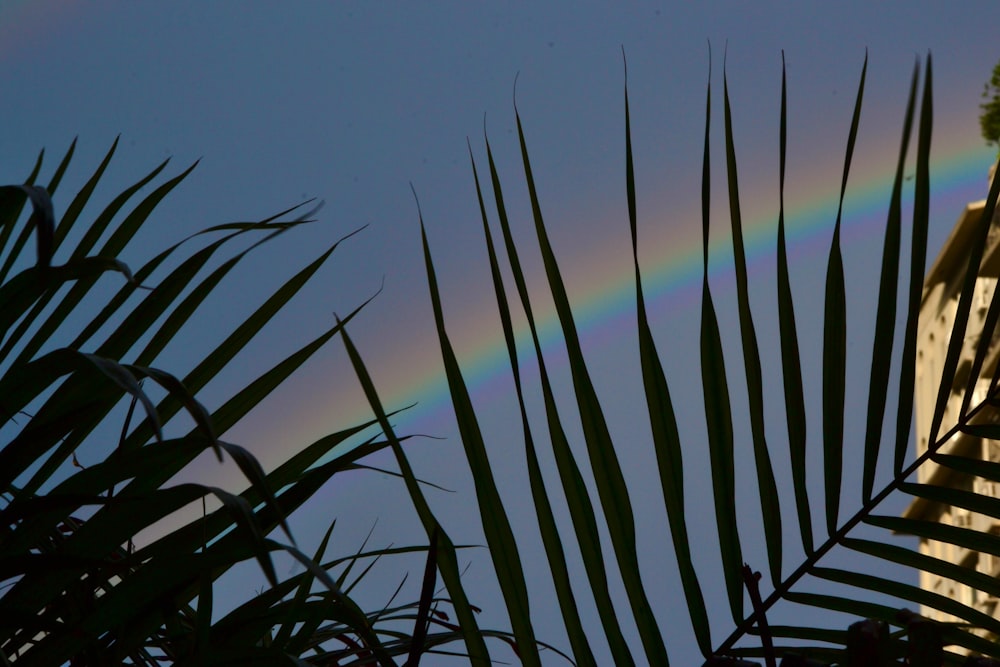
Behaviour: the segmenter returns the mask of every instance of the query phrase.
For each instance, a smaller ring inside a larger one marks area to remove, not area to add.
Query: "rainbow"
[[[574,315],[583,340],[601,346],[634,329],[634,279],[630,262],[623,263],[604,273],[591,269],[582,277],[583,284],[572,283],[571,266],[601,267],[599,247],[592,257],[563,258],[564,278],[573,288]],[[702,269],[700,226],[688,224],[686,229],[643,230],[640,220],[640,234],[652,235],[643,247],[661,249],[656,256],[643,258],[643,282],[651,312],[697,304],[700,298]],[[936,140],[947,148],[932,153],[932,225],[949,225],[968,201],[984,197],[986,190],[986,173],[993,153],[976,137],[965,137],[959,142]],[[386,406],[417,404],[409,417],[401,418],[411,432],[436,433],[453,419],[437,350],[437,341],[424,341],[422,360],[393,364],[393,381],[379,388]],[[786,193],[787,239],[791,263],[805,256],[815,256],[825,262],[837,206],[838,184],[825,183],[789,203],[791,193]],[[502,384],[497,380],[509,374],[509,362],[499,326],[485,331],[480,314],[472,313],[450,319],[448,332],[476,342],[462,357],[464,377],[473,394],[486,398]],[[881,242],[893,176],[891,169],[886,173],[862,174],[857,165],[848,184],[841,241],[845,245]],[[745,246],[750,274],[774,258],[777,206],[775,201],[770,215],[744,219]],[[731,243],[726,233],[710,243],[710,273],[714,283],[732,284]],[[561,345],[561,336],[554,312],[537,313],[544,351]],[[728,225],[728,213],[713,203],[713,225]],[[680,217],[676,211],[660,216],[664,219],[684,217],[697,222],[697,210]],[[519,348],[529,340],[526,328],[519,333]],[[484,303],[493,308],[492,291],[484,296]],[[522,363],[533,364],[532,357],[522,357]],[[933,260],[936,250],[931,246],[928,259]]]

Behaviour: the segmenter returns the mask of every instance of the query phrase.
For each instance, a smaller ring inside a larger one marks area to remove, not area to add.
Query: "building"
[[[966,273],[970,247],[986,204],[985,200],[969,204],[962,213],[925,279],[918,331],[915,388],[916,453],[918,457],[925,453],[946,352],[957,310],[959,296]],[[957,422],[984,325],[1000,272],[1000,227],[995,216],[979,272],[963,348],[939,436],[946,434]],[[916,498],[904,512],[904,517],[935,520],[944,524],[1000,534],[1000,520],[950,505]],[[920,584],[922,588],[960,601],[992,616],[1000,616],[1000,598],[930,572],[921,572]],[[971,568],[993,577],[1000,577],[1000,557],[938,541],[921,539],[920,553]],[[1000,497],[1000,488],[994,488],[994,483],[928,461],[918,468],[916,482],[963,489]],[[944,443],[939,452],[1000,463],[1000,442],[957,433]],[[971,399],[971,406],[979,405],[985,398],[997,365],[1000,337],[992,336],[992,342]],[[926,617],[945,622],[960,620],[925,606],[920,612]],[[999,419],[1000,411],[982,410],[973,418],[972,423]]]

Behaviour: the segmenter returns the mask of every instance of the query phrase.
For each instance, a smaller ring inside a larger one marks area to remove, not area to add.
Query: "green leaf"
[[[67,151],[50,180],[46,190],[51,194],[55,194],[72,160],[77,143],[78,137],[74,137]]]
[[[859,125],[867,67],[867,58],[866,54],[855,104],[849,135],[841,185],[837,216],[832,239],[827,269],[823,345],[823,426],[826,520],[828,533],[832,535],[837,531],[840,500],[843,462],[844,409],[846,372],[846,304],[843,261],[840,246],[840,233],[844,198]]]
[[[587,369],[572,312],[558,266],[545,229],[529,159],[521,120],[515,108],[515,114],[525,179],[528,189],[536,233],[548,283],[566,345],[574,390],[587,449],[598,493],[626,592],[647,658],[651,664],[668,665],[668,659],[662,637],[641,579],[636,548],[634,517],[628,491],[611,436],[598,398]]]
[[[39,268],[48,266],[51,262],[52,254],[54,250],[54,238],[55,218],[51,201],[75,151],[76,139],[74,139],[63,159],[58,166],[47,187],[30,184],[23,186],[10,186],[21,190],[32,202],[32,214],[28,222],[9,249],[6,259],[0,271],[0,283],[5,283],[14,262],[18,259],[32,232],[35,231],[37,244],[36,264]],[[4,248],[8,247],[6,238],[4,238]],[[30,180],[37,175],[37,167]],[[39,156],[39,167],[41,161]]]
[[[98,257],[115,258],[124,248],[128,240],[138,231],[161,200],[189,174],[195,165],[192,165],[189,169],[159,187],[146,197],[122,223],[98,253]],[[56,308],[33,338],[27,343],[14,363],[32,358],[79,302],[83,295],[92,288],[99,276],[83,276],[83,283],[79,289],[70,292],[60,305]],[[6,356],[44,307],[49,297],[40,301],[35,309],[6,343],[1,353]],[[95,331],[107,317],[105,309],[83,332]],[[88,261],[75,252],[67,265],[71,265],[78,261]],[[130,295],[138,286],[137,284],[125,287],[124,292]],[[80,337],[71,347],[80,347]],[[80,335],[85,339],[89,334],[85,333]],[[142,332],[132,330],[134,334]]]
[[[20,192],[8,190],[0,190],[0,249],[7,249],[9,239],[21,214],[26,199]],[[40,153],[31,172],[26,180],[24,185],[33,185],[40,171],[44,155],[44,148]]]
[[[931,55],[927,55],[918,137],[911,240],[910,275],[907,303],[907,316],[899,378],[894,471],[898,476],[902,471],[908,446],[913,412],[914,386],[919,313],[922,301],[929,221],[929,162],[933,107],[932,100],[932,76]]]
[[[491,150],[487,141],[487,151],[495,199],[497,204],[502,235],[519,298],[528,323],[540,375],[545,413],[553,455],[591,592],[611,654],[617,664],[627,665],[635,664],[630,649],[623,635],[607,582],[607,572],[594,509],[580,470],[569,444],[557,407],[523,273],[504,208],[502,192]],[[549,534],[548,559],[558,563],[552,567],[557,573],[565,570],[565,560],[562,556],[554,519],[546,510],[548,503],[536,503],[536,510],[543,536]],[[529,429],[525,431],[533,498],[545,494],[540,468],[537,464]],[[573,595],[568,582],[563,582],[564,594]],[[527,418],[522,404],[522,423]],[[590,650],[583,650],[585,656]]]
[[[417,667],[426,639],[428,620],[436,582],[436,547],[437,535],[432,533],[429,546],[417,616],[414,623],[413,638],[408,658],[407,665]]]
[[[871,371],[868,401],[862,483],[862,501],[866,503],[871,500],[881,440],[895,331],[897,290],[900,252],[902,191],[905,165],[913,117],[919,69],[915,66],[911,81],[910,92],[905,115],[901,145],[893,185],[883,245],[882,263],[871,365]]]
[[[969,607],[954,599],[944,595],[923,589],[917,586],[857,572],[831,568],[814,568],[812,574],[820,578],[897,598],[908,600],[953,615],[989,632],[996,633],[1000,632],[1000,621],[982,612]]]
[[[955,455],[935,454],[930,458],[934,462],[958,472],[981,477],[988,480],[1000,482],[1000,463],[981,459]],[[980,432],[980,426],[973,427],[967,426],[966,429],[971,428],[972,434]]]
[[[973,530],[951,526],[934,521],[877,515],[873,515],[865,519],[865,523],[887,529],[902,534],[916,536],[925,539],[946,542],[970,550],[1000,555],[1000,537],[987,533],[983,533]]]
[[[965,339],[966,332],[982,259],[985,250],[1000,190],[1000,179],[994,178],[988,195],[986,204],[973,233],[969,248],[969,256],[966,271],[963,280],[942,372],[940,384],[928,437],[928,443],[937,443],[946,407],[952,393],[955,376]],[[926,205],[922,197],[921,212]]]
[[[539,527],[563,622],[577,664],[597,665],[581,621],[566,562],[565,552],[542,475],[527,413],[510,310],[488,221],[475,162],[469,145],[470,158],[481,216],[495,294],[520,410],[529,482]],[[487,138],[486,140],[487,154],[493,190],[498,216],[505,234],[509,228],[502,190]],[[515,249],[509,248],[508,252],[519,290],[523,282]],[[530,305],[525,304],[525,309],[529,314],[530,327],[535,328],[530,314]],[[539,364],[544,363],[539,356]],[[602,612],[602,620],[607,612]],[[526,299],[526,292],[521,295]]]
[[[960,507],[995,518],[1000,518],[1000,498],[946,486],[924,484],[902,483],[899,488],[903,492],[939,503]]]
[[[4,336],[17,319],[48,290],[70,281],[96,277],[109,272],[120,272],[127,280],[132,281],[132,274],[126,265],[117,259],[102,257],[90,257],[71,261],[64,265],[44,268],[34,267],[22,272],[0,286],[0,337]]]
[[[789,444],[789,458],[800,533],[803,547],[807,555],[813,552],[812,520],[807,483],[806,452],[806,418],[799,349],[788,265],[785,234],[784,197],[787,128],[786,99],[786,81],[784,57],[782,52],[782,86],[780,116],[779,170],[779,209],[777,239],[777,294],[779,329],[786,416]]]
[[[684,474],[681,444],[674,411],[666,378],[655,344],[647,315],[638,256],[636,197],[627,84],[625,94],[626,158],[626,187],[635,274],[640,361],[647,406],[662,492],[680,577],[691,622],[699,648],[704,656],[709,656],[712,650],[709,621],[703,595],[694,565],[687,529],[684,505]]]
[[[362,359],[346,331],[342,329],[342,337],[349,357],[371,407],[395,455],[418,516],[429,538],[435,536],[437,543],[436,559],[456,612],[472,665],[490,665],[489,653],[461,583],[454,545],[433,514],[416,480],[411,467],[393,430]]]
[[[96,282],[99,276],[85,278],[74,282],[70,287],[68,292],[24,345],[14,364],[32,359],[53,334],[63,323],[70,312],[80,303]],[[72,251],[70,261],[84,258],[88,255],[113,218],[136,191],[145,185],[161,172],[168,162],[164,162],[138,182],[128,188],[116,197],[87,228],[81,241]],[[21,320],[16,330],[9,336],[0,352],[0,358],[7,358],[13,348],[22,338],[57,293],[54,289],[44,294],[34,306],[31,312]],[[136,284],[131,286],[130,294],[141,282],[140,271],[136,278]]]
[[[819,594],[804,592],[790,592],[785,595],[785,599],[794,603],[844,613],[851,619],[864,618],[869,618],[881,620],[891,624],[898,624],[897,618],[898,610],[885,605],[832,595]]]
[[[296,624],[293,620],[298,617],[297,610],[302,608],[309,596],[315,578],[311,571],[307,570],[298,577],[299,582],[295,589],[295,595],[291,603],[291,609],[286,613],[275,636],[273,643],[277,648],[286,647],[290,640]],[[322,559],[337,521],[334,519],[324,535],[312,559],[316,563],[322,563]],[[302,646],[293,648],[287,647],[296,653],[300,653]],[[284,595],[276,596],[276,600],[280,600]],[[293,583],[287,580],[283,583]]]
[[[53,250],[58,248],[75,224],[108,166],[116,150],[120,138],[120,134],[115,140],[96,170],[74,197],[55,230]]]
[[[11,186],[0,186],[0,190],[11,191],[19,191],[25,195],[32,205],[32,213],[28,224],[28,228],[34,227],[37,241],[36,266],[41,269],[48,268],[51,264],[55,241],[55,218],[52,202],[48,191],[41,186],[27,185],[15,185]]]
[[[0,450],[4,527],[0,532],[0,568],[7,583],[0,597],[0,640],[5,654],[33,664],[152,662],[160,654],[208,665],[235,658],[242,664],[274,664],[272,632],[279,616],[260,617],[250,650],[217,650],[212,615],[215,581],[237,563],[257,559],[274,589],[293,590],[280,587],[270,554],[279,549],[303,565],[311,579],[324,583],[323,605],[304,604],[303,622],[288,625],[302,651],[321,646],[320,625],[333,620],[356,640],[356,655],[387,666],[408,651],[408,635],[391,630],[391,655],[371,626],[368,615],[344,594],[328,571],[296,549],[265,537],[280,526],[295,543],[285,519],[338,471],[361,468],[357,460],[390,444],[376,441],[349,442],[373,423],[357,425],[317,441],[268,475],[245,448],[217,440],[214,434],[250,409],[341,328],[339,324],[278,364],[212,416],[198,402],[192,390],[170,373],[147,365],[191,317],[196,307],[249,248],[197,281],[196,273],[219,244],[180,257],[181,272],[150,288],[147,280],[184,242],[172,246],[141,268],[134,278],[117,256],[183,174],[153,191],[123,220],[97,255],[90,253],[118,212],[164,165],[120,194],[87,226],[65,265],[51,265],[52,251],[70,234],[110,162],[116,143],[71,203],[60,225],[37,224],[53,220],[49,196],[62,180],[76,145],[72,146],[45,190],[34,185],[41,157],[25,188],[0,189],[0,238],[6,254],[0,287],[0,359],[7,360],[0,381],[0,396],[11,436]],[[220,371],[332,253],[332,249],[275,292],[193,375],[200,388]],[[196,456],[213,446],[233,457],[251,484],[240,496],[218,488],[191,484],[160,488]],[[121,272],[130,283],[110,300],[69,347],[51,350],[51,339],[73,339],[72,327],[100,276],[109,271]],[[209,493],[220,499],[222,507],[134,550],[132,538]],[[271,237],[305,221],[269,221],[220,224],[201,233],[223,232],[229,239],[254,230]],[[184,438],[162,439],[161,426],[182,409],[195,426]],[[10,267],[26,267],[21,250],[36,228],[41,243],[36,264],[10,278]],[[11,243],[10,238],[28,191],[36,215]],[[95,351],[84,343],[112,321],[112,337]],[[141,280],[148,291],[137,313],[125,304]],[[129,396],[124,424],[112,424],[105,418]],[[120,360],[141,339],[145,344],[137,363],[125,364]],[[150,380],[164,389],[167,397],[156,406],[147,394]],[[451,630],[429,637],[427,647],[456,639]],[[146,421],[132,430],[132,410],[140,405]],[[121,437],[106,438],[97,427],[120,427]],[[68,294],[50,308],[66,282],[72,283]],[[95,464],[90,459],[102,449],[110,455]],[[279,598],[271,604],[280,612],[287,607]],[[307,471],[321,457],[333,459]]]
[[[703,271],[700,343],[702,379],[716,520],[724,578],[733,620],[738,623],[743,618],[743,585],[741,575],[743,563],[736,512],[735,487],[735,465],[732,420],[720,332],[708,280],[708,263],[710,204],[710,138],[711,94],[709,85],[706,104],[702,180],[702,205]]]
[[[507,514],[498,491],[482,435],[468,391],[444,325],[443,312],[425,227],[421,215],[421,235],[426,270],[435,323],[451,398],[466,456],[475,486],[476,498],[480,508],[484,533],[519,649],[519,656],[527,665],[541,665],[531,622],[528,595],[520,557]],[[436,539],[436,533],[429,538]]]
[[[928,556],[912,550],[885,542],[878,542],[850,538],[843,541],[843,545],[854,550],[919,571],[933,573],[991,595],[1000,596],[1000,581],[986,574],[978,572],[974,569],[948,561]]]
[[[765,539],[772,583],[780,582],[782,573],[782,538],[780,506],[776,484],[765,435],[762,373],[759,348],[749,301],[746,261],[743,238],[738,186],[738,178],[727,77],[724,71],[724,110],[726,157],[730,215],[732,226],[738,307],[743,354],[746,376],[752,438]]]

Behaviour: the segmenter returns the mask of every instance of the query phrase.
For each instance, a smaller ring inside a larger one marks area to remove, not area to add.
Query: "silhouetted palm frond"
[[[868,386],[847,387],[848,365],[859,363],[846,341],[847,304],[840,232],[865,85],[866,59],[852,116],[827,267],[823,304],[821,377],[803,376],[800,340],[820,336],[819,323],[804,328],[796,320],[785,235],[786,92],[783,73],[780,107],[780,197],[777,213],[777,312],[754,312],[750,304],[729,86],[723,88],[725,151],[742,372],[732,368],[708,278],[711,86],[706,107],[702,199],[704,254],[700,331],[701,393],[706,420],[704,438],[682,442],[678,420],[670,390],[699,388],[694,378],[667,378],[660,355],[694,355],[696,351],[656,346],[640,271],[636,194],[627,90],[625,102],[625,179],[635,275],[638,352],[651,439],[641,444],[654,452],[660,489],[641,489],[628,485],[622,470],[623,442],[614,439],[580,342],[576,320],[544,222],[520,116],[515,109],[525,184],[547,283],[565,345],[576,414],[561,410],[547,364],[490,144],[485,145],[496,222],[491,224],[474,160],[473,166],[496,296],[520,406],[526,466],[540,534],[574,661],[592,666],[597,646],[618,664],[668,664],[662,624],[686,607],[697,646],[710,664],[728,664],[721,658],[782,656],[791,652],[827,662],[850,663],[869,625],[848,626],[857,619],[875,619],[885,660],[901,660],[928,639],[927,622],[902,609],[919,606],[952,621],[932,626],[956,652],[941,658],[953,662],[966,650],[1000,658],[1000,620],[978,603],[918,587],[917,575],[934,575],[997,600],[1000,582],[991,572],[924,550],[896,536],[901,533],[1000,560],[1000,501],[987,489],[1000,481],[1000,464],[985,462],[961,443],[1000,439],[996,422],[998,375],[995,328],[1000,315],[998,296],[981,281],[996,248],[992,225],[1000,180],[995,180],[971,230],[941,357],[933,418],[917,425],[925,442],[914,457],[909,447],[927,242],[933,70],[928,56],[918,98],[919,68],[914,70],[886,224],[879,284],[870,291],[877,300]],[[476,487],[486,537],[524,663],[537,664],[538,655],[525,649],[534,639],[520,558],[504,514],[474,410],[448,339],[430,253],[425,251],[432,301],[454,407]],[[634,504],[640,492],[644,503],[663,498],[683,600],[652,599],[648,591],[649,565],[641,569]],[[493,238],[496,223],[536,358],[543,404],[534,409],[525,396],[509,298]],[[763,316],[777,333],[780,362],[762,365],[757,331]],[[815,386],[823,401],[810,419],[822,424],[821,441],[807,442],[805,387]],[[691,447],[706,447],[711,468],[695,481],[682,462]],[[904,168],[916,123],[916,168],[911,201],[904,205]],[[718,534],[716,544],[693,539],[688,529],[711,516]],[[714,509],[690,505],[686,485],[708,485]],[[940,509],[956,508],[983,519],[956,525],[941,525]],[[914,499],[906,518],[885,513],[885,500],[902,496]],[[745,565],[751,533],[755,552],[766,554],[765,577]],[[866,414],[846,414],[846,396],[866,391]],[[724,600],[705,598],[705,577],[724,582]],[[844,483],[845,459],[858,463],[860,483],[856,489]],[[748,400],[749,425],[734,425],[734,402]],[[787,607],[798,624],[767,624],[768,615]],[[783,384],[784,395],[765,395],[765,376],[770,372]],[[783,403],[786,420],[768,421],[765,403]],[[553,518],[555,499],[568,510],[571,525],[559,526]],[[863,442],[844,435],[847,422],[866,425]],[[579,604],[596,609],[597,628],[583,625]],[[568,572],[565,551],[578,553],[584,573]],[[620,577],[625,599],[613,601],[607,580]],[[552,473],[539,465],[538,451],[544,448],[557,466]],[[977,480],[961,490],[945,478],[961,475]],[[820,475],[807,475],[807,459],[823,459]],[[739,519],[750,505],[760,524]],[[736,476],[757,480],[749,494]],[[912,209],[912,225],[905,231],[902,211]],[[546,439],[531,418],[543,414]],[[969,326],[975,296],[980,316]],[[971,337],[975,355],[962,354]],[[719,554],[701,563],[706,548]],[[581,432],[580,447],[566,433]],[[838,557],[850,553],[850,567]]]
[[[216,225],[169,247],[135,270],[119,259],[159,204],[194,168],[157,184],[166,161],[113,199],[85,226],[82,216],[117,147],[117,141],[57,221],[52,198],[70,164],[75,142],[46,186],[38,185],[42,155],[24,185],[0,187],[0,408],[3,418],[0,466],[0,648],[4,664],[46,665],[163,664],[395,664],[395,656],[417,656],[454,639],[454,628],[438,621],[440,601],[426,594],[417,602],[363,611],[349,593],[378,557],[427,551],[426,547],[376,549],[330,560],[326,553],[329,531],[315,555],[304,555],[296,546],[285,520],[338,472],[362,468],[361,459],[400,442],[363,436],[377,421],[352,425],[306,445],[268,474],[246,449],[220,438],[268,396],[361,310],[364,304],[234,392],[212,412],[197,401],[198,392],[232,365],[240,353],[328,260],[344,239],[337,240],[261,301],[252,314],[219,335],[221,341],[181,378],[153,366],[179,331],[199,328],[197,310],[249,253],[279,235],[309,222],[313,211],[297,206],[264,220]],[[235,462],[249,483],[241,494],[202,484],[170,481],[205,452]],[[216,582],[235,565],[255,559],[268,585],[223,615],[214,606]],[[163,519],[188,506],[213,498],[216,508],[181,526],[156,528]],[[271,559],[278,554],[299,562],[301,573],[281,580]]]

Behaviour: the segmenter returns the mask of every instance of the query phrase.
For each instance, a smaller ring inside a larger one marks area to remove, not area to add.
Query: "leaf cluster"
[[[987,143],[997,145],[1000,152],[1000,62],[998,62],[993,69],[990,79],[984,86],[982,97],[984,101],[980,106],[981,112],[979,120],[983,137]]]
[[[641,270],[632,141],[627,86],[624,103],[625,186],[635,280],[637,341],[645,406],[635,408],[650,427],[650,441],[627,447],[647,446],[655,458],[660,485],[655,494],[629,485],[622,470],[623,443],[615,438],[589,370],[576,319],[546,227],[520,114],[515,110],[523,175],[537,246],[569,361],[570,411],[562,409],[540,340],[539,328],[505,202],[507,195],[486,139],[487,187],[482,187],[475,157],[472,165],[499,317],[504,331],[524,441],[525,468],[547,565],[574,662],[594,666],[598,647],[620,665],[669,663],[663,628],[685,609],[706,665],[735,664],[748,657],[795,655],[827,664],[852,664],[848,623],[863,617],[891,629],[894,656],[912,655],[905,607],[919,606],[950,618],[944,643],[955,648],[941,659],[952,665],[967,651],[1000,658],[1000,621],[977,606],[910,584],[921,573],[939,576],[991,596],[1000,596],[1000,585],[994,577],[899,541],[899,533],[1000,557],[1000,537],[984,528],[944,526],[931,515],[901,517],[884,514],[886,498],[904,496],[921,506],[967,509],[1000,526],[1000,504],[985,491],[963,491],[941,482],[916,483],[909,480],[932,466],[1000,483],[1000,469],[952,443],[963,438],[1000,439],[995,420],[1000,382],[995,341],[1000,311],[1000,291],[992,294],[982,331],[967,331],[984,256],[994,251],[990,226],[1000,190],[998,178],[972,228],[966,262],[959,269],[954,321],[944,348],[926,448],[914,458],[909,451],[920,313],[924,289],[930,186],[929,165],[933,117],[932,66],[928,55],[921,82],[919,65],[914,68],[903,122],[897,166],[887,207],[876,308],[867,387],[847,387],[847,369],[853,358],[846,343],[847,302],[841,236],[847,187],[861,118],[867,58],[861,76],[846,144],[838,206],[833,222],[823,299],[821,377],[804,377],[799,340],[806,334],[797,321],[788,261],[785,212],[786,88],[783,70],[780,106],[779,197],[776,215],[777,313],[767,312],[779,334],[780,362],[763,368],[756,327],[761,315],[751,308],[729,85],[723,81],[725,162],[736,291],[740,356],[727,354],[709,279],[711,81],[706,98],[702,186],[703,273],[700,333],[701,394],[706,420],[703,438],[682,442],[670,386],[651,327]],[[493,562],[524,663],[539,664],[539,655],[524,648],[535,643],[530,602],[517,540],[510,529],[476,412],[450,345],[427,238],[424,249],[432,303],[449,384]],[[634,499],[641,494],[644,503],[663,502],[681,589],[680,599],[653,600],[647,589],[651,570],[640,566]],[[712,508],[686,506],[684,456],[708,443]],[[512,314],[518,306],[525,315],[543,404],[528,405]],[[717,543],[696,543],[688,529],[693,521],[703,523],[713,509]],[[763,547],[767,579],[747,567],[748,533]],[[867,409],[860,415],[846,413],[847,392],[867,392]],[[702,590],[707,577],[724,583],[724,601],[707,599]],[[861,467],[859,488],[844,488],[845,459]],[[811,417],[805,399],[807,383],[816,383],[823,400]],[[916,142],[914,186],[903,189],[912,135]],[[749,430],[734,426],[735,401],[748,401]],[[791,607],[791,625],[769,625],[767,616],[779,607]],[[765,395],[763,376],[776,371],[784,396]],[[765,400],[782,404],[785,421],[768,422]],[[853,442],[845,425],[852,419],[864,423],[864,441]],[[608,580],[620,576],[626,599],[612,601]],[[554,472],[543,471],[537,456],[542,447],[557,464]],[[583,574],[569,571],[566,554],[571,550],[582,560]],[[753,506],[760,525],[740,519],[739,505]],[[556,525],[555,504],[567,507],[570,525]],[[705,549],[717,550],[721,570],[704,563]],[[806,420],[818,420],[821,438],[810,442]],[[673,384],[698,392],[694,378],[673,378]],[[584,626],[582,606],[596,610],[596,624]],[[838,567],[837,552],[867,565]],[[976,341],[973,356],[959,368],[967,340]],[[737,481],[738,473],[757,483],[749,495]],[[810,475],[809,459],[823,462],[819,476]],[[743,368],[734,370],[726,360],[742,357]],[[504,272],[513,278],[514,296],[509,295]],[[581,443],[569,441],[572,431],[582,432]],[[809,619],[838,618],[817,626]],[[541,426],[528,416],[542,414]],[[908,226],[902,213],[913,210]]]
[[[199,327],[198,309],[223,288],[229,272],[269,241],[312,221],[313,211],[298,206],[259,221],[221,223],[171,245],[135,269],[120,260],[163,199],[189,175],[193,166],[163,181],[165,161],[112,199],[86,224],[83,215],[117,148],[117,141],[57,219],[53,199],[74,155],[75,141],[44,186],[39,183],[43,152],[23,185],[0,187],[0,572],[0,659],[4,664],[51,665],[395,664],[400,655],[415,665],[421,655],[459,636],[434,588],[439,548],[423,546],[369,549],[342,556],[327,555],[334,520],[315,553],[303,554],[293,538],[287,519],[336,474],[365,468],[363,458],[400,442],[366,435],[376,420],[352,425],[291,450],[297,453],[267,473],[248,450],[222,437],[356,316],[363,304],[236,390],[213,411],[198,401],[197,393],[239,359],[239,354],[322,267],[346,238],[336,241],[258,302],[253,312],[220,336],[221,341],[180,378],[155,365],[163,350],[182,330]],[[427,565],[420,599],[363,610],[353,592],[379,558],[426,553]],[[247,484],[238,494],[216,486],[175,480],[184,469],[204,454],[236,463]],[[256,561],[267,582],[256,596],[219,606],[218,582],[238,564]],[[162,521],[189,506],[202,507],[201,516],[175,527]],[[281,579],[274,560],[297,563],[298,574]]]

